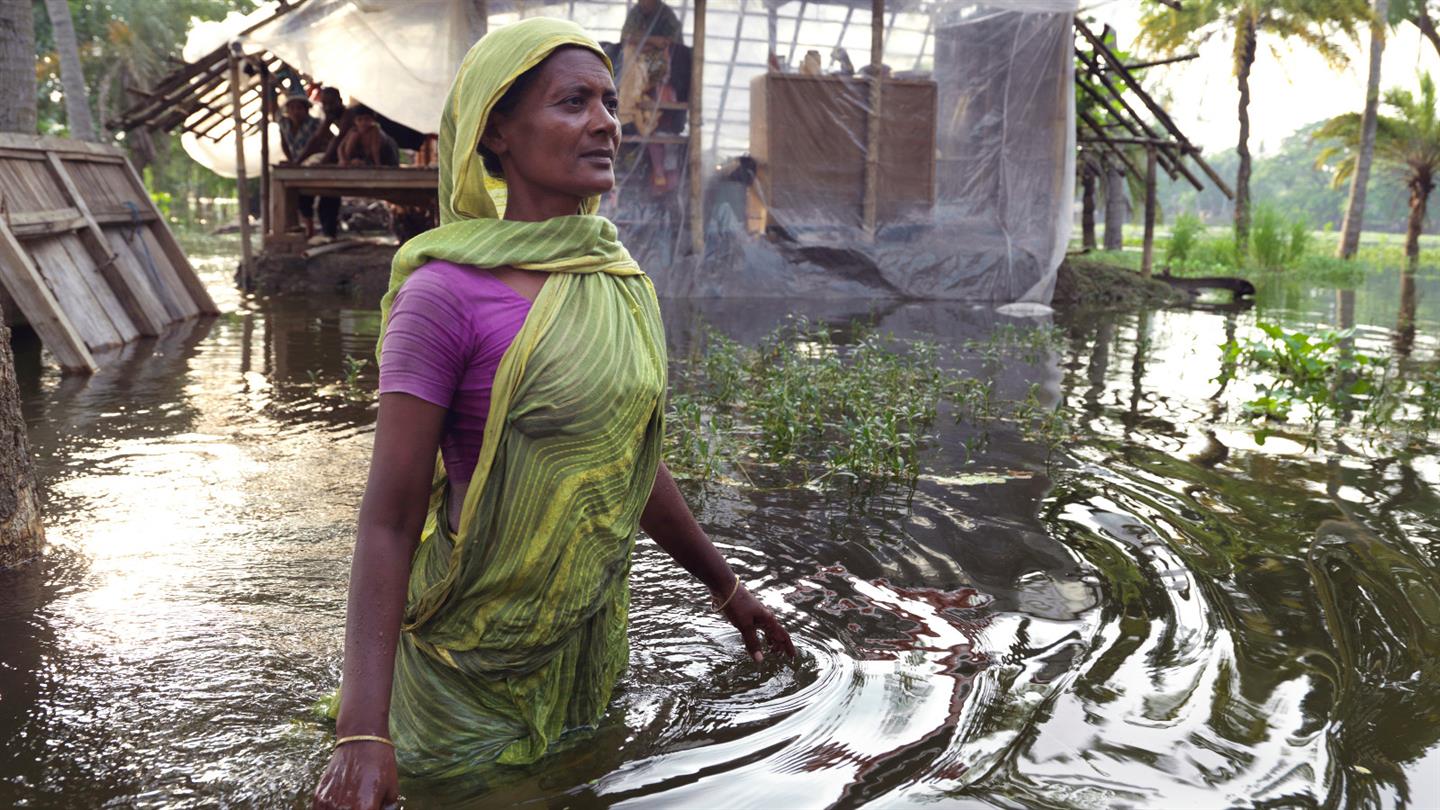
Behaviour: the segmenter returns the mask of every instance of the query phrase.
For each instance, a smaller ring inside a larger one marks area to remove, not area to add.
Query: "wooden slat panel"
[[[116,263],[109,243],[99,226],[91,217],[88,204],[68,171],[76,164],[65,162],[52,152],[49,156],[49,166],[54,180],[87,221],[87,227],[78,234],[96,270],[125,312],[127,320],[143,335],[157,335],[172,321],[145,275],[135,272],[135,268]]]
[[[121,332],[117,330],[106,309],[84,276],[75,272],[74,261],[64,244],[64,236],[37,240],[26,245],[40,275],[56,300],[63,303],[63,310],[88,348],[94,350],[116,346],[124,342]]]
[[[163,305],[169,319],[173,321],[198,316],[200,311],[170,266],[162,250],[149,233],[148,228],[133,229],[127,226],[113,226],[104,228],[109,245],[118,257],[117,261],[125,262],[135,273],[143,275],[149,280],[159,302]]]
[[[146,191],[142,181],[131,164],[125,163],[126,173],[132,188],[147,203],[149,208],[156,216],[156,220],[151,226],[150,231],[169,264],[202,314],[218,314],[219,310],[203,283],[195,272],[186,255]],[[156,254],[157,264],[160,254]]]
[[[123,176],[115,177],[115,170],[121,168],[116,166],[86,163],[67,159],[62,161],[88,206],[92,209],[113,210],[124,207],[123,202],[132,201],[132,195],[127,183],[116,183],[124,180]]]
[[[62,309],[37,267],[26,251],[14,237],[1,219],[0,222],[0,281],[26,319],[65,370],[84,373],[94,373],[98,367],[81,334]]]
[[[0,197],[3,197],[4,209],[8,212],[15,212],[40,209],[53,209],[65,207],[69,204],[49,180],[39,173],[45,171],[44,164],[25,161],[0,161]]]

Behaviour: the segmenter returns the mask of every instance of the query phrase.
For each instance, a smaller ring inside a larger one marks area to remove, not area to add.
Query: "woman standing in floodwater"
[[[706,585],[756,661],[762,659],[760,631],[776,653],[795,654],[786,632],[734,574],[692,517],[660,457],[666,372],[664,340],[654,288],[597,211],[600,195],[612,189],[619,130],[611,66],[598,45],[571,22],[536,17],[496,30],[470,50],[449,94],[440,133],[440,227],[409,241],[398,253],[382,312],[380,407],[352,569],[336,748],[314,796],[319,808],[373,808],[396,800],[397,770],[416,777],[456,777],[489,762],[518,765],[537,761],[561,734],[597,723],[627,659],[628,573],[637,525]]]

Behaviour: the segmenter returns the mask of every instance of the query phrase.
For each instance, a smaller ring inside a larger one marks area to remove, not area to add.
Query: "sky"
[[[1315,121],[1363,108],[1368,61],[1368,29],[1360,43],[1345,42],[1345,49],[1350,58],[1348,66],[1335,71],[1315,51],[1262,36],[1251,78],[1251,151],[1257,155],[1277,151],[1283,139],[1297,129]],[[1166,108],[1189,139],[1211,154],[1234,146],[1238,135],[1237,105],[1238,99],[1231,54],[1232,39],[1227,36],[1213,40],[1200,48],[1198,60],[1147,70],[1146,85],[1170,94]],[[1440,56],[1412,24],[1406,23],[1392,30],[1386,43],[1382,65],[1381,90],[1395,86],[1417,90],[1417,70],[1426,71],[1440,79]],[[1140,4],[1134,0],[1114,0],[1100,3],[1082,2],[1082,12],[1115,27],[1122,48],[1130,48],[1138,27]]]

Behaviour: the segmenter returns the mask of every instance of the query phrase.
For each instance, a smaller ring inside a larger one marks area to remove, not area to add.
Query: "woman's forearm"
[[[388,717],[397,644],[406,600],[406,591],[414,543],[404,531],[378,527],[366,527],[362,524],[353,561],[348,600],[344,661],[337,731],[338,736],[361,735],[389,736]]]
[[[714,592],[723,596],[731,590],[735,576],[721,553],[713,545],[692,514],[667,467],[662,462],[657,472],[652,492],[641,516],[641,528],[648,534],[679,564]]]

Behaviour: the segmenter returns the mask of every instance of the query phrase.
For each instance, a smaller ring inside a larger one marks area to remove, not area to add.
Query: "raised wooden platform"
[[[99,369],[93,351],[119,346],[140,337],[158,335],[177,322],[218,311],[127,158],[116,148],[71,140],[0,133],[0,285],[65,371],[91,373]]]
[[[298,199],[300,195],[372,198],[404,205],[422,205],[435,201],[438,188],[438,172],[436,167],[343,167],[326,165],[322,166],[276,166],[270,170],[271,231],[265,234],[265,249],[285,252],[303,250],[304,238],[293,233],[300,225],[298,218]]]

